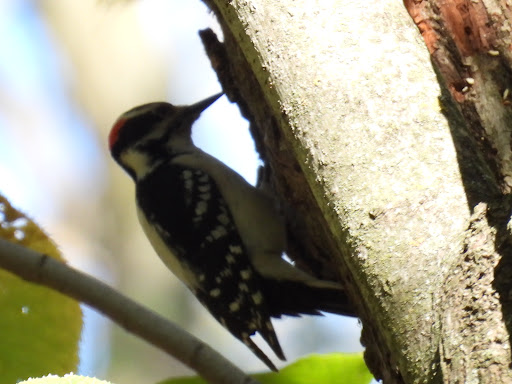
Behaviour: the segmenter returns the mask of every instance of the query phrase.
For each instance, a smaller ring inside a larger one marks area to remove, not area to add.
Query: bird
[[[277,371],[276,367],[251,338],[255,333],[259,334],[280,360],[286,360],[271,320],[282,316],[319,315],[324,312],[350,315],[345,291],[339,283],[319,279],[297,268],[282,257],[286,247],[286,225],[278,206],[278,200],[269,193],[253,186],[227,165],[195,146],[191,137],[193,125],[203,111],[224,94],[219,93],[191,105],[176,106],[166,102],[153,102],[135,107],[122,114],[115,122],[109,134],[108,143],[112,157],[134,181],[138,219],[150,243],[163,262],[188,288],[202,304],[231,334],[242,342],[273,371]]]

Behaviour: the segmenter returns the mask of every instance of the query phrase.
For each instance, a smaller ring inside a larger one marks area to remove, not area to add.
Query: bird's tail
[[[280,317],[281,315],[298,316],[302,314],[317,315],[321,315],[320,311],[349,316],[355,316],[353,305],[349,301],[347,296],[342,286],[336,283],[319,280],[312,280],[311,282],[297,281],[291,281],[267,280],[265,283],[265,295],[271,317]]]

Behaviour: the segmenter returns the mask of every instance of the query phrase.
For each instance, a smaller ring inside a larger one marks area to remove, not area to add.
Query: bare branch
[[[74,269],[52,258],[6,240],[0,238],[0,267],[9,271],[28,281],[49,287],[90,306],[100,312],[125,329],[163,350],[195,371],[210,383],[226,383],[257,384],[257,381],[251,378],[209,346],[164,318],[140,305],[98,280]]]

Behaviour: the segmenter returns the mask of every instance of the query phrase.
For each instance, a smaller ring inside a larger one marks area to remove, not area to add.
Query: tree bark
[[[512,382],[510,367],[511,362],[509,337],[511,320],[511,272],[510,257],[511,251],[509,222],[511,209],[510,196],[512,185],[511,170],[511,100],[509,92],[511,76],[512,43],[509,5],[504,1],[441,1],[419,2],[406,0],[404,4],[420,31],[431,56],[433,65],[450,107],[447,112],[457,150],[461,173],[470,207],[474,208],[472,220],[466,235],[461,259],[446,282],[440,321],[442,325],[440,359],[442,371],[448,382],[471,382],[500,383]]]
[[[427,49],[404,6],[393,0],[297,1],[248,0],[240,1],[208,0],[209,5],[219,18],[225,38],[221,45],[209,31],[201,35],[229,99],[239,102],[242,113],[250,120],[257,147],[270,171],[277,194],[297,211],[291,218],[295,240],[290,252],[300,265],[319,275],[342,280],[362,322],[366,361],[376,378],[388,383],[510,382],[510,346],[506,324],[512,324],[508,306],[512,270],[505,256],[510,252],[508,224],[510,209],[510,144],[508,80],[509,45],[503,39],[508,27],[507,16],[489,15],[490,5],[473,1],[407,1],[406,7],[425,38]],[[487,11],[488,19],[462,13],[461,8],[472,8]],[[492,25],[496,40],[483,39],[491,34],[482,27]],[[479,40],[480,49],[463,51]],[[439,83],[429,62],[430,50]],[[471,29],[464,28],[469,19]]]

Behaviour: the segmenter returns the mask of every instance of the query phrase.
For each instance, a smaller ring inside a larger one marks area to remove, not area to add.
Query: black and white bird
[[[271,369],[275,371],[276,367],[250,338],[257,332],[266,341],[278,358],[286,360],[271,322],[271,317],[278,318],[282,315],[297,316],[301,314],[319,315],[320,311],[347,314],[347,299],[340,285],[336,283],[317,279],[291,265],[282,258],[286,245],[285,225],[274,200],[270,195],[252,186],[230,168],[194,145],[191,138],[192,126],[201,113],[223,94],[218,94],[189,106],[174,106],[163,101],[142,105],[123,113],[115,123],[109,135],[109,146],[113,158],[132,178],[136,185],[136,202],[139,221],[152,246],[165,264],[193,293],[215,318]]]

